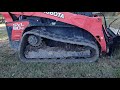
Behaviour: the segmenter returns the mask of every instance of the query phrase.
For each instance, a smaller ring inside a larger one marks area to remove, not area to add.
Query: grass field
[[[8,39],[7,35],[6,30],[0,30],[0,78],[120,78],[120,53],[119,51],[120,49],[114,53],[114,57],[101,57],[98,62],[92,63],[24,63],[20,61],[18,56],[17,53],[10,49],[8,41]]]

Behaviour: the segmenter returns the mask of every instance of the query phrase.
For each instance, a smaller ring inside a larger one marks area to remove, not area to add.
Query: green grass
[[[116,18],[117,20],[112,24],[111,27],[115,28],[116,29],[120,28],[120,15],[117,16],[108,16],[108,17],[106,17],[106,20],[107,20],[107,25],[109,25],[112,21],[115,20]],[[118,18],[118,19],[117,18]]]
[[[120,77],[120,61],[119,59],[115,60],[107,58],[104,58],[104,57],[99,60],[99,62],[95,63],[53,63],[24,63],[20,61],[18,56],[17,53],[15,53],[9,48],[7,43],[1,48],[0,49],[0,77],[3,78],[39,78],[59,78],[102,78],[117,77],[115,78]]]
[[[0,40],[4,40],[8,39],[6,30],[0,30]]]
[[[20,61],[17,53],[10,49],[9,44],[7,38],[8,38],[7,35],[6,31],[2,30],[0,30],[0,65],[0,78],[114,78],[120,78],[120,53],[119,51],[120,49],[116,49],[118,50],[113,54],[115,56],[107,57],[101,57],[98,62],[90,63],[24,63]]]

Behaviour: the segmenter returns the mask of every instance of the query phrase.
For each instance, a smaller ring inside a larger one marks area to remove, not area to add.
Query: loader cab
[[[80,15],[78,14],[87,16],[92,17],[93,15],[93,13],[91,12],[71,12],[71,13],[76,14]]]
[[[27,18],[23,15],[17,15],[9,13],[13,20],[14,21],[19,21]]]

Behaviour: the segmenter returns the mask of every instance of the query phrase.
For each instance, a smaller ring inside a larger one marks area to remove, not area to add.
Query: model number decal
[[[43,13],[48,14],[56,17],[63,18],[64,18],[64,14],[63,14],[59,12],[45,12]]]
[[[17,23],[13,24],[13,30],[24,30],[24,25],[21,23]]]

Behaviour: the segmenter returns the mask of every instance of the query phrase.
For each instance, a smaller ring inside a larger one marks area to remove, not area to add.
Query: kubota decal
[[[48,14],[56,17],[63,18],[63,20],[65,16],[63,16],[65,15],[59,12],[45,12],[43,13]]]

